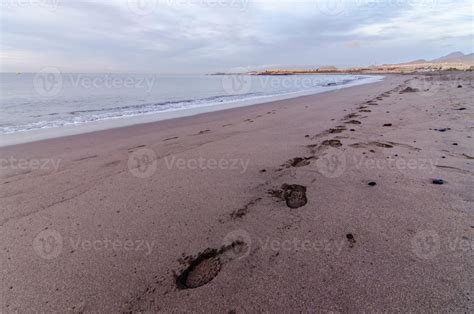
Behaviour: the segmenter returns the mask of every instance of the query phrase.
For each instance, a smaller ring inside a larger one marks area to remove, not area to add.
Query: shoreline
[[[236,108],[251,106],[283,100],[319,94],[362,85],[375,83],[382,80],[386,76],[380,75],[366,75],[366,79],[356,80],[342,85],[326,86],[320,86],[325,90],[302,91],[289,93],[278,95],[263,96],[236,101],[227,102],[222,104],[212,104],[194,108],[190,108],[145,114],[133,116],[113,118],[84,123],[77,125],[69,125],[58,127],[39,129],[12,133],[0,134],[0,147],[5,147],[25,143],[29,143],[48,139],[94,132],[117,128],[176,119]]]
[[[428,85],[421,75],[392,75],[379,82],[312,95],[168,120],[2,147],[0,236],[3,240],[0,256],[2,266],[0,311],[164,311],[184,312],[315,311],[362,312],[366,311],[467,312],[474,308],[471,279],[474,267],[471,248],[474,226],[471,190],[474,170],[471,123],[473,88],[472,74],[460,74],[454,78],[442,74]],[[208,263],[193,269],[207,255]],[[443,179],[444,185],[432,184],[433,179]],[[295,199],[281,199],[288,191]],[[44,243],[53,244],[46,251]]]

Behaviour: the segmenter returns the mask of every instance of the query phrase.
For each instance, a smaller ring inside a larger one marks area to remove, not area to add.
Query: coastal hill
[[[405,73],[426,72],[451,70],[470,71],[474,70],[474,53],[466,54],[459,52],[454,52],[447,55],[431,60],[427,60],[421,59],[405,63],[391,64],[374,65],[363,67],[337,68],[333,66],[324,66],[311,69],[302,69],[298,70],[292,69],[269,69],[262,71],[256,71],[248,72],[245,74],[256,75],[281,75],[304,74],[319,74],[323,73],[327,74],[332,73]]]

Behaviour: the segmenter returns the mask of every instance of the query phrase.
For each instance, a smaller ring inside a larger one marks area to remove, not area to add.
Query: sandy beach
[[[0,148],[2,167],[1,175],[0,250],[0,312],[86,312],[151,311],[174,312],[406,312],[473,312],[474,242],[473,176],[474,172],[473,119],[473,72],[445,72],[441,74],[389,75],[380,82],[309,96],[163,121]]]

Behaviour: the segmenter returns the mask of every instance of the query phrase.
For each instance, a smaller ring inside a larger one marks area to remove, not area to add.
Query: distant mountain
[[[429,61],[422,59],[417,60],[405,63],[401,63],[406,65],[415,64],[436,63],[461,63],[470,65],[474,65],[474,53],[469,54],[465,54],[461,52],[457,51],[458,52],[453,52],[449,54]]]
[[[429,62],[424,59],[419,59],[417,60],[406,63],[403,64],[421,64]]]
[[[464,57],[465,55],[464,53],[457,51],[459,52],[453,52],[445,56],[435,59],[431,60],[430,62],[434,63],[447,62],[453,62],[453,60],[459,60],[459,59]]]

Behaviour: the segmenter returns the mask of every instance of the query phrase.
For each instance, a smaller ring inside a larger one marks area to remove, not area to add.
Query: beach
[[[472,72],[444,72],[428,74],[387,75],[383,81],[312,95],[168,120],[136,125],[0,148],[2,164],[1,179],[0,250],[1,312],[58,311],[88,312],[149,311],[176,312],[371,312],[375,311],[450,312],[468,312],[473,310],[474,240],[473,176],[474,170]]]

